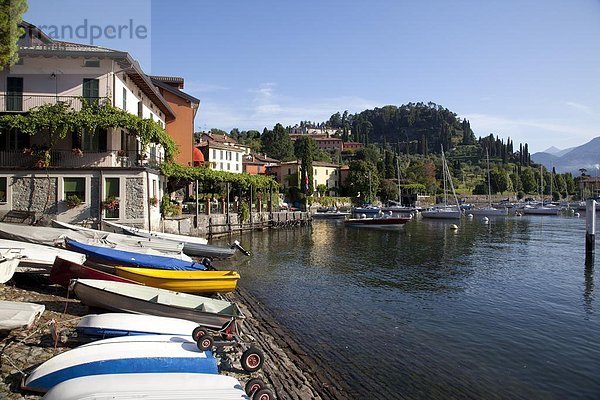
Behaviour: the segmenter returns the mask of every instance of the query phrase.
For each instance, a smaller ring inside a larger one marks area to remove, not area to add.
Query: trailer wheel
[[[263,380],[259,378],[252,378],[246,383],[245,387],[245,391],[248,396],[252,396],[255,392],[264,388],[265,384]]]
[[[245,351],[242,355],[241,360],[241,364],[243,369],[248,372],[252,372],[256,371],[261,368],[264,362],[264,354],[258,349],[254,347],[251,347]]]
[[[263,388],[254,393],[253,397],[252,395],[252,400],[274,400],[275,398],[273,393],[270,389],[264,388]]]
[[[212,337],[208,335],[203,335],[205,336],[201,336],[197,342],[197,346],[199,350],[204,351],[208,350],[212,348],[214,342]]]
[[[205,328],[201,326],[195,327],[192,333],[192,336],[195,341],[198,341],[201,337],[206,335],[208,334],[208,330]]]

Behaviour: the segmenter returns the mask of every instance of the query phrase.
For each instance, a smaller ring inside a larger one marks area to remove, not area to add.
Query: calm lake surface
[[[270,310],[283,325],[291,329],[308,351],[318,354],[325,367],[337,370],[355,391],[356,398],[396,399],[434,398],[439,399],[600,399],[600,325],[598,297],[598,263],[586,268],[584,250],[585,218],[536,216],[492,218],[487,226],[481,220],[447,221],[413,220],[397,231],[345,227],[341,222],[314,220],[312,227],[255,233],[242,238],[243,244],[253,252],[251,260],[240,267],[240,285],[247,288]],[[451,223],[459,223],[458,232],[450,229]]]

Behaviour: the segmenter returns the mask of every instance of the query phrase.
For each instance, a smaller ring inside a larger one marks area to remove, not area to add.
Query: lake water
[[[315,220],[310,228],[261,232],[242,237],[242,242],[254,253],[249,263],[240,267],[241,285],[249,289],[281,323],[292,330],[308,351],[318,355],[325,367],[338,371],[353,389],[355,398],[394,399],[432,398],[437,399],[600,399],[600,325],[598,297],[598,264],[586,267],[584,250],[585,218],[525,216],[493,219],[486,225],[481,220],[447,221],[413,220],[397,231],[345,227],[341,222]],[[451,223],[459,224],[458,232],[450,229]]]

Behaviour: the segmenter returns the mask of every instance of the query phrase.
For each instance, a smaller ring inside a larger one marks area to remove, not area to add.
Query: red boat
[[[68,287],[71,279],[81,278],[84,279],[96,279],[138,284],[140,283],[106,272],[102,271],[83,265],[79,264],[57,257],[56,258],[50,272],[50,278],[51,282],[58,284],[64,287]]]

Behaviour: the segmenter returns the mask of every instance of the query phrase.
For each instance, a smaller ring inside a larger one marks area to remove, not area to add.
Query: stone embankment
[[[245,341],[251,342],[265,353],[265,363],[262,369],[250,375],[243,370],[239,361],[244,348],[240,346],[218,349],[217,355],[222,373],[236,377],[243,385],[252,377],[261,377],[273,391],[278,399],[304,400],[309,399],[350,399],[349,390],[334,372],[321,368],[318,358],[307,354],[283,327],[279,326],[252,296],[246,291],[239,289],[227,296],[229,300],[237,302],[246,316],[243,325],[242,334]],[[23,374],[55,355],[68,350],[82,343],[82,338],[77,338],[74,328],[80,318],[90,312],[87,307],[68,295],[66,289],[56,285],[50,285],[42,278],[12,281],[5,285],[0,285],[0,300],[27,301],[45,305],[46,311],[30,330],[22,329],[14,330],[6,336],[0,338],[0,368],[2,376],[0,383],[0,398],[9,400],[40,399],[40,395],[22,392],[19,387]],[[51,321],[55,321],[55,336],[51,334]]]

